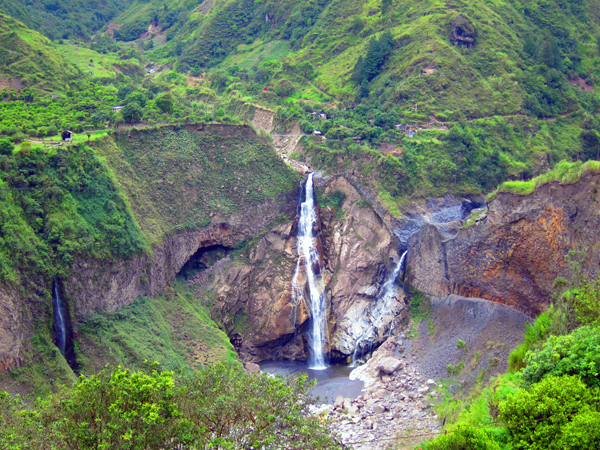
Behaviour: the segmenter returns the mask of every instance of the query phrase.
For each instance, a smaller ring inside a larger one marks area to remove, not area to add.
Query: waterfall
[[[407,254],[406,250],[402,255],[395,269],[386,282],[381,288],[384,289],[383,296],[384,299],[388,299],[394,297],[394,284],[403,266]]]
[[[64,308],[61,299],[59,289],[59,283],[57,277],[54,277],[53,284],[53,297],[52,295],[53,311],[54,327],[56,331],[55,334],[56,343],[62,355],[66,357],[66,343],[67,337],[66,324],[64,318]]]
[[[368,313],[372,320],[371,325],[357,340],[355,346],[350,367],[356,367],[357,358],[359,353],[361,343],[366,340],[368,342],[376,337],[376,329],[380,326],[383,318],[391,308],[395,299],[395,282],[403,267],[407,252],[406,250],[402,255],[394,270],[381,288],[382,293]],[[390,336],[392,331],[393,321],[390,325]]]
[[[311,313],[309,336],[310,354],[309,369],[320,370],[327,368],[325,357],[325,350],[328,312],[324,292],[324,284],[321,276],[321,265],[315,237],[313,235],[313,227],[318,221],[314,203],[313,173],[309,173],[305,188],[305,200],[301,204],[301,212],[298,224],[297,244],[298,248],[298,259],[295,273],[292,283],[292,304],[296,305],[301,298]],[[304,295],[304,285],[307,280],[309,291],[309,297],[308,302]],[[302,267],[305,267],[306,280],[302,283]]]

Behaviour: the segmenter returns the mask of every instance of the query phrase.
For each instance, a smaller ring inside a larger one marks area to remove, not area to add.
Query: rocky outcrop
[[[172,283],[178,273],[191,256],[201,249],[217,245],[230,248],[241,241],[259,234],[280,214],[293,215],[294,208],[288,201],[282,206],[277,202],[271,202],[247,210],[242,214],[226,219],[217,215],[213,217],[212,223],[208,227],[165,237],[161,243],[153,248],[151,255],[142,255],[126,261],[122,260],[109,261],[81,260],[75,261],[69,278],[64,281],[66,295],[73,299],[76,320],[81,320],[103,311],[113,311],[131,304],[138,296],[156,296]]]
[[[405,306],[404,298],[399,292],[389,309],[375,322],[370,312],[376,308],[382,285],[399,259],[396,241],[377,213],[370,207],[361,205],[361,195],[344,177],[314,178],[321,195],[330,195],[337,191],[346,195],[342,206],[343,220],[330,207],[321,208],[319,214],[321,219],[319,228],[316,232],[323,248],[323,262],[327,301],[330,306],[328,350],[334,359],[345,359],[354,352],[356,343],[367,330],[373,329],[372,344],[376,345],[386,338],[391,327],[403,317]],[[224,266],[201,275],[194,281],[204,287],[204,299],[210,297],[214,319],[223,323],[229,335],[236,337],[237,348],[243,358],[255,360],[276,359],[307,359],[307,340],[305,335],[309,314],[303,303],[291,305],[291,285],[297,260],[296,236],[297,230],[293,222],[275,228],[261,238],[247,260],[228,261]]]
[[[490,203],[487,217],[477,225],[461,228],[455,223],[451,233],[431,224],[426,225],[415,235],[409,239],[409,251],[407,260],[408,278],[412,286],[431,296],[443,297],[453,294],[469,297],[476,297],[503,303],[530,315],[538,314],[549,304],[553,291],[553,284],[558,276],[569,277],[569,268],[565,258],[570,250],[582,250],[586,253],[582,266],[591,274],[600,269],[600,213],[600,206],[597,199],[600,176],[596,174],[584,175],[576,184],[562,185],[556,182],[539,187],[534,193],[525,196],[503,193]]]
[[[384,304],[382,287],[399,262],[398,242],[394,235],[374,209],[361,203],[361,195],[345,178],[339,177],[328,182],[325,193],[343,192],[346,196],[342,208],[344,212],[344,221],[336,221],[332,215],[324,214],[324,227],[326,231],[325,248],[329,266],[333,269],[335,274],[328,286],[328,291],[331,298],[331,316],[334,321],[331,326],[331,350],[333,358],[343,358],[354,353],[357,344],[363,336],[369,335],[368,343],[374,347],[386,339],[391,329],[406,316],[406,301],[404,293],[401,289],[395,290],[395,295]]]
[[[25,338],[31,332],[25,324],[22,310],[20,306],[21,301],[20,296],[17,292],[3,287],[0,290],[0,373],[8,371],[18,367],[22,362],[24,358],[24,353],[23,342]]]

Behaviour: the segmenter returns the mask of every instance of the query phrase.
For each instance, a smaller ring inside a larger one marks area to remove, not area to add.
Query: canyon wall
[[[215,320],[222,322],[242,357],[249,360],[280,359],[306,359],[308,348],[306,333],[309,315],[304,304],[292,305],[291,284],[298,256],[296,245],[297,217],[294,222],[283,224],[270,231],[261,238],[247,260],[226,260],[197,277],[194,282],[205,287],[200,297],[209,298]],[[399,259],[397,241],[377,213],[367,204],[361,201],[362,197],[347,179],[340,177],[315,178],[316,189],[322,197],[338,192],[345,196],[339,210],[329,207],[319,208],[320,222],[315,234],[319,237],[322,252],[327,301],[331,305],[329,329],[328,350],[334,359],[344,359],[353,352],[357,341],[365,327],[373,325],[368,321],[354,330],[353,325],[361,322],[368,306],[376,301],[384,281]],[[405,307],[404,297],[399,297],[380,330],[378,339],[382,340],[393,320],[399,320]]]
[[[442,297],[454,294],[466,297],[476,297],[503,303],[529,315],[539,314],[550,302],[553,291],[553,284],[557,277],[569,277],[569,267],[564,257],[572,250],[584,250],[583,268],[591,275],[600,268],[600,207],[598,200],[599,174],[587,174],[574,184],[564,185],[554,182],[538,187],[534,193],[524,196],[501,192],[488,206],[487,216],[477,224],[462,228],[457,221],[449,230],[430,224],[423,226],[420,231],[409,239],[409,251],[407,260],[408,280],[412,286],[431,296]]]

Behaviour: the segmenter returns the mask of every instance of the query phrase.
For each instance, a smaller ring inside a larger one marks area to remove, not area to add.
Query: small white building
[[[112,106],[112,111],[115,112],[121,111],[120,110],[124,107],[122,106],[114,106],[113,108]]]

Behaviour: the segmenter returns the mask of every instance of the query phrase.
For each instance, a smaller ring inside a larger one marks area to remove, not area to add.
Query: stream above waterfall
[[[270,374],[289,375],[297,373],[307,373],[309,380],[317,380],[317,385],[311,390],[311,394],[320,397],[319,403],[333,403],[338,395],[342,395],[345,398],[356,398],[361,395],[364,384],[362,381],[355,380],[355,381],[349,379],[349,374],[354,369],[346,365],[337,364],[333,364],[324,369],[317,370],[311,369],[305,361],[266,361],[259,363],[261,370]]]

